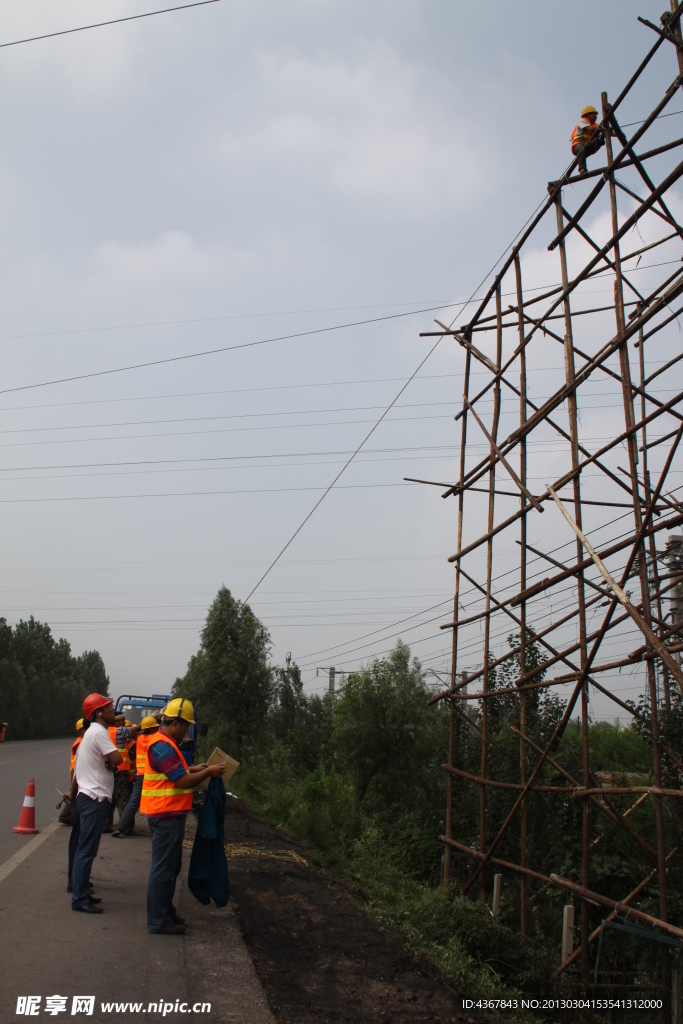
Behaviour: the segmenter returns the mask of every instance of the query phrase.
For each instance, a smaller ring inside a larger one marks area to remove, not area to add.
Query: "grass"
[[[410,877],[392,858],[391,847],[382,828],[352,805],[341,778],[310,777],[299,784],[289,776],[275,781],[272,772],[262,775],[254,766],[241,774],[239,793],[261,817],[304,845],[308,855],[331,885],[340,885],[377,927],[398,942],[418,960],[431,967],[441,979],[465,997],[475,1000],[505,1000],[518,1007],[504,1010],[500,1018],[512,1024],[539,1024],[540,1017],[521,1009],[522,999],[553,991],[550,976],[554,962],[546,948],[530,940],[522,941],[519,934],[494,919],[486,906],[463,896],[456,884],[447,889]]]

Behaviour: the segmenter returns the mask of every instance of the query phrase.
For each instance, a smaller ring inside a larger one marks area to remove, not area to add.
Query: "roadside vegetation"
[[[247,606],[240,606],[223,587],[209,612],[200,650],[174,689],[199,702],[202,719],[209,721],[208,751],[217,744],[242,763],[230,786],[260,814],[305,844],[319,865],[353,892],[374,920],[415,953],[431,962],[447,982],[471,997],[505,998],[560,990],[550,977],[559,964],[562,908],[569,898],[559,889],[529,886],[529,935],[523,942],[519,934],[520,893],[518,877],[505,874],[500,916],[494,920],[490,911],[493,872],[487,873],[487,905],[461,893],[475,863],[468,855],[453,851],[451,886],[442,884],[445,801],[449,719],[444,706],[427,707],[431,690],[419,663],[400,640],[391,654],[348,676],[331,708],[328,696],[306,695],[297,666],[269,668],[269,634]],[[528,803],[528,863],[545,875],[554,872],[579,882],[581,875],[581,804],[572,797],[535,793]],[[591,887],[620,900],[649,874],[653,867],[636,843],[607,817],[592,809]],[[651,784],[652,753],[647,732],[631,724],[596,722],[590,728],[591,767],[597,779],[609,777],[614,785]],[[519,778],[518,699],[513,695],[491,702],[489,717],[489,777],[500,779]],[[480,714],[477,703],[467,703],[465,715],[455,715],[455,766],[478,776],[481,757]],[[453,836],[474,848],[479,843],[479,787],[457,777],[454,781]],[[527,735],[544,748],[565,708],[552,692],[528,691],[526,707]],[[575,779],[580,779],[581,736],[572,724],[553,759]],[[509,790],[488,791],[488,839],[496,835],[516,797]],[[649,797],[629,815],[629,823],[652,847],[656,846],[654,807]],[[673,859],[669,881],[670,920],[683,924],[681,858]],[[502,859],[519,862],[519,819],[497,848]],[[490,677],[490,687],[509,686],[519,673],[518,658],[512,658]],[[657,916],[659,912],[656,879],[634,905]],[[675,807],[666,820],[668,849],[680,843],[681,822]],[[677,704],[664,728],[676,744],[683,716]],[[566,785],[568,780],[549,764],[538,779],[546,785]],[[534,665],[544,660],[530,633],[527,656]],[[666,762],[667,785],[681,787],[674,763]],[[635,801],[632,796],[615,799],[622,814]],[[591,926],[598,927],[604,912],[591,907]],[[528,750],[528,772],[537,763],[534,749]],[[508,637],[510,650],[519,644],[519,636]]]
[[[83,715],[82,703],[85,696],[95,690],[108,696],[109,679],[101,656],[97,651],[88,651],[77,657],[72,655],[69,643],[65,639],[54,640],[49,625],[38,622],[31,616],[27,622],[22,620],[13,628],[0,617],[0,719],[8,722],[6,740],[38,739],[75,735],[75,722]]]

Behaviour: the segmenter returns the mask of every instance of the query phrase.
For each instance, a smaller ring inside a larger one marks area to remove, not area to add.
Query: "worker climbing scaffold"
[[[573,129],[571,137],[571,150],[573,155],[578,157],[578,174],[585,174],[587,170],[586,163],[587,157],[598,152],[605,143],[605,137],[603,129],[597,124],[598,113],[594,105],[590,104],[582,107],[580,119]]]

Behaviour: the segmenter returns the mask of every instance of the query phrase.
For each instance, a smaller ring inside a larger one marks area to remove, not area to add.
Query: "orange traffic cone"
[[[28,834],[38,833],[39,831],[35,826],[35,784],[34,779],[30,779],[28,783],[26,794],[24,798],[19,824],[13,830],[15,833]]]

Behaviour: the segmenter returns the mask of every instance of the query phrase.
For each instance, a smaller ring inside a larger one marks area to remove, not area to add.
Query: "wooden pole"
[[[577,471],[579,466],[577,401],[575,385],[575,368],[570,301],[568,293],[564,301],[565,325],[565,380],[570,389],[568,400],[568,412],[571,447],[572,470]],[[588,678],[583,681],[581,695],[581,711],[583,762],[583,784],[586,789],[589,784],[589,736],[588,713]],[[583,673],[587,663],[587,653],[584,580],[583,570],[579,569],[577,576],[577,599],[579,614],[580,666]],[[582,832],[582,882],[586,888],[589,884],[590,831],[589,804],[587,799],[583,803]],[[581,906],[581,976],[584,989],[588,982],[588,966],[589,907],[583,900]],[[565,243],[562,235],[559,246],[563,291],[568,292],[569,282]],[[573,480],[575,516],[581,517],[580,473],[576,471]],[[556,197],[556,213],[558,233],[562,234],[564,223],[562,208],[562,195],[560,190]],[[582,562],[583,552],[580,541],[577,537],[576,548],[577,566]]]
[[[463,410],[461,434],[460,467],[460,484],[464,481],[467,428],[467,407],[471,366],[471,353],[468,348],[466,355],[463,395]],[[456,566],[456,576],[454,600],[454,623],[452,643],[451,690],[454,689],[457,669],[459,602],[461,570],[459,560]],[[448,772],[447,783],[446,831],[447,838],[452,836],[453,775]],[[450,700],[448,765],[452,768],[454,757],[455,729],[455,702]],[[462,544],[463,517],[464,511],[464,489],[461,488],[458,497],[457,546],[460,551]],[[444,854],[444,886],[449,884],[451,872],[451,847],[446,843]]]
[[[450,844],[455,848],[481,861],[485,856],[487,862],[519,874],[524,873],[527,877],[536,879],[547,885],[556,886],[574,894],[582,899],[608,908],[620,914],[655,928],[676,939],[683,940],[683,929],[631,907],[623,901],[616,901],[578,885],[563,877],[555,874],[548,876],[527,868],[523,872],[519,865],[488,855],[482,855],[479,851],[451,839]],[[445,842],[445,837],[440,838]]]
[[[523,344],[524,336],[523,294],[520,259],[517,251],[514,258],[518,315],[518,330],[520,350],[520,428],[526,421],[527,390],[526,367],[526,349]],[[526,589],[527,533],[527,516],[525,511],[524,492],[520,499],[520,509],[522,513],[520,521],[520,593]],[[523,788],[526,782],[526,749],[525,745],[526,721],[526,705],[525,692],[521,691],[519,696],[520,702],[520,740],[519,747],[520,781]],[[527,804],[524,796],[520,809],[520,861],[522,867],[527,868]],[[520,606],[520,676],[526,675],[526,601],[521,601]],[[526,936],[528,931],[527,918],[527,898],[526,877],[522,874],[520,896],[520,929],[522,936]],[[527,485],[527,446],[526,435],[522,434],[520,445],[520,480],[525,490]]]
[[[656,820],[660,905],[660,919],[668,921],[666,881],[666,858],[663,810],[661,797],[654,798]],[[627,343],[625,339],[619,348],[625,423],[626,429],[631,429],[635,423]],[[637,448],[637,436],[635,432],[630,435],[628,447],[630,476],[634,499],[634,515],[635,527],[639,531],[642,521],[637,470],[638,453]],[[619,241],[616,237],[613,246],[615,269],[615,305],[618,335],[625,336],[625,324]],[[645,543],[641,540],[638,556],[638,562],[644,621],[651,630],[651,613]],[[658,738],[658,716],[656,680],[654,658],[646,661],[651,713],[651,726],[653,737]],[[668,957],[664,951],[662,966],[662,986],[664,993],[664,1015],[671,1011],[667,1008],[670,997],[670,969]],[[618,235],[618,213],[614,175],[609,176],[609,187],[613,235]],[[655,742],[653,748],[654,783],[656,788],[661,788],[661,770],[659,745]],[[606,130],[606,148],[607,164],[611,169],[613,162],[611,133],[608,126]],[[608,106],[607,93],[602,93],[603,117]],[[641,350],[645,337],[641,335]]]
[[[649,884],[657,874],[657,869],[655,869],[630,893],[621,902],[621,906],[628,906]],[[553,979],[556,978],[570,966],[573,964],[580,954],[580,950],[577,950],[569,957],[553,975]],[[601,926],[592,932],[589,938],[589,943],[593,943],[598,937],[601,931]],[[613,910],[607,918],[606,921],[613,921],[617,916],[617,911]],[[666,861],[669,861],[678,848],[675,848],[669,855]]]
[[[489,498],[488,507],[488,531],[493,531],[495,492],[496,442],[500,414],[501,394],[500,377],[494,387],[494,400],[493,417],[490,440]],[[491,594],[493,539],[491,535],[487,544],[486,597],[486,613],[484,621],[483,690],[486,694],[489,689],[489,655],[491,610]],[[496,374],[500,369],[502,358],[502,303],[500,283],[495,292],[497,321],[496,360]],[[488,704],[485,699],[482,706],[482,738],[481,777],[485,779],[487,775],[488,749]],[[486,788],[483,784],[480,788],[480,851],[486,853]],[[479,879],[479,898],[481,902],[486,902],[486,875],[482,872]]]
[[[663,622],[663,611],[658,568],[656,540],[653,534],[648,539],[654,581],[656,589],[657,614],[659,620]],[[641,394],[641,420],[645,420],[647,413],[647,405],[645,391],[644,331],[640,330],[638,344]],[[649,503],[651,496],[651,488],[648,464],[647,445],[647,426],[643,424],[641,435],[642,446],[643,468],[642,473],[646,499]],[[662,676],[665,706],[668,714],[671,709],[668,667],[662,663]]]

